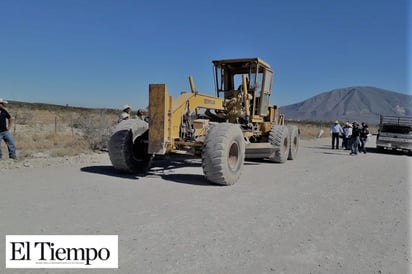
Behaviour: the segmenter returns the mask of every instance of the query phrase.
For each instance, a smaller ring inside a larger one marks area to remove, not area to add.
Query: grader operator
[[[245,58],[241,59],[218,60],[212,61],[214,69],[216,96],[205,95],[197,92],[193,80],[189,77],[191,92],[184,92],[175,99],[168,95],[166,84],[149,84],[149,107],[150,123],[137,119],[129,119],[118,124],[109,141],[109,156],[114,168],[120,171],[131,173],[146,173],[150,167],[152,159],[157,156],[165,156],[184,155],[201,157],[203,171],[207,179],[213,183],[223,185],[232,185],[239,179],[244,163],[245,158],[254,158],[267,159],[272,162],[283,163],[296,158],[299,145],[299,129],[295,126],[285,126],[283,116],[277,107],[270,104],[271,89],[274,73],[268,64],[259,58]]]

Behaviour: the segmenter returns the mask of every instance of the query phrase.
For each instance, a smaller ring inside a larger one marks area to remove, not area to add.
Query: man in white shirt
[[[352,129],[352,125],[348,122],[346,122],[344,127],[343,128],[343,136],[344,136],[343,140],[343,144],[342,144],[345,149],[345,150],[349,150],[351,146],[350,139],[351,141]]]
[[[343,130],[338,121],[335,121],[334,125],[331,126],[330,131],[330,132],[332,136],[332,149],[335,149],[335,143],[336,145],[336,149],[339,149],[339,137],[343,132]]]

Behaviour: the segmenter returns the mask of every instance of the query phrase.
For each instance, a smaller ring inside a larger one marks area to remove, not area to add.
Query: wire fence
[[[12,131],[16,139],[24,139],[26,143],[30,141],[34,141],[46,137],[54,140],[54,144],[56,144],[56,136],[64,136],[64,138],[71,137],[73,141],[81,139],[87,143],[91,149],[106,149],[108,140],[110,136],[113,127],[116,123],[117,115],[112,112],[97,111],[85,113],[71,112],[63,112],[58,114],[47,112],[26,112],[23,111],[14,113],[14,125]]]

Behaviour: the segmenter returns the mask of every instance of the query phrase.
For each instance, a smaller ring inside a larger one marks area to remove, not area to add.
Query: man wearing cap
[[[335,121],[334,125],[331,126],[330,131],[330,132],[332,136],[332,149],[335,149],[335,142],[336,144],[336,149],[339,149],[339,135],[343,133],[343,130],[338,121]]]
[[[13,137],[9,131],[12,128],[13,124],[13,120],[12,118],[6,109],[5,106],[8,102],[7,101],[0,98],[0,159],[2,158],[1,141],[4,140],[8,148],[9,156],[9,158],[14,159],[16,158],[16,151]]]
[[[138,109],[137,114],[137,118],[141,120],[145,120],[145,111],[142,109]]]
[[[124,112],[122,112],[118,121],[119,124],[122,120],[123,121],[129,119],[130,115],[128,113]]]
[[[127,104],[123,106],[122,111],[127,113],[130,114],[131,112],[131,106],[130,106]]]
[[[123,120],[127,116],[129,118],[130,118],[131,112],[131,106],[130,106],[127,104],[122,107],[122,111],[120,115],[119,116],[119,122]]]

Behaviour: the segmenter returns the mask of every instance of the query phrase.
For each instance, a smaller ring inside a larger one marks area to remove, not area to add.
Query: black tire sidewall
[[[233,185],[239,178],[244,164],[245,150],[245,142],[239,126],[234,124],[226,123],[220,123],[210,127],[207,133],[202,151],[202,165],[204,173],[207,179],[215,184],[224,185]],[[238,158],[235,167],[231,169],[229,162],[229,157],[230,149],[234,142],[237,146],[237,154]]]
[[[286,126],[274,125],[271,130],[269,134],[269,142],[274,146],[275,150],[273,154],[269,157],[269,160],[276,163],[283,163],[287,161],[289,155],[290,143],[288,128]],[[284,145],[285,142],[287,142],[287,146]]]

